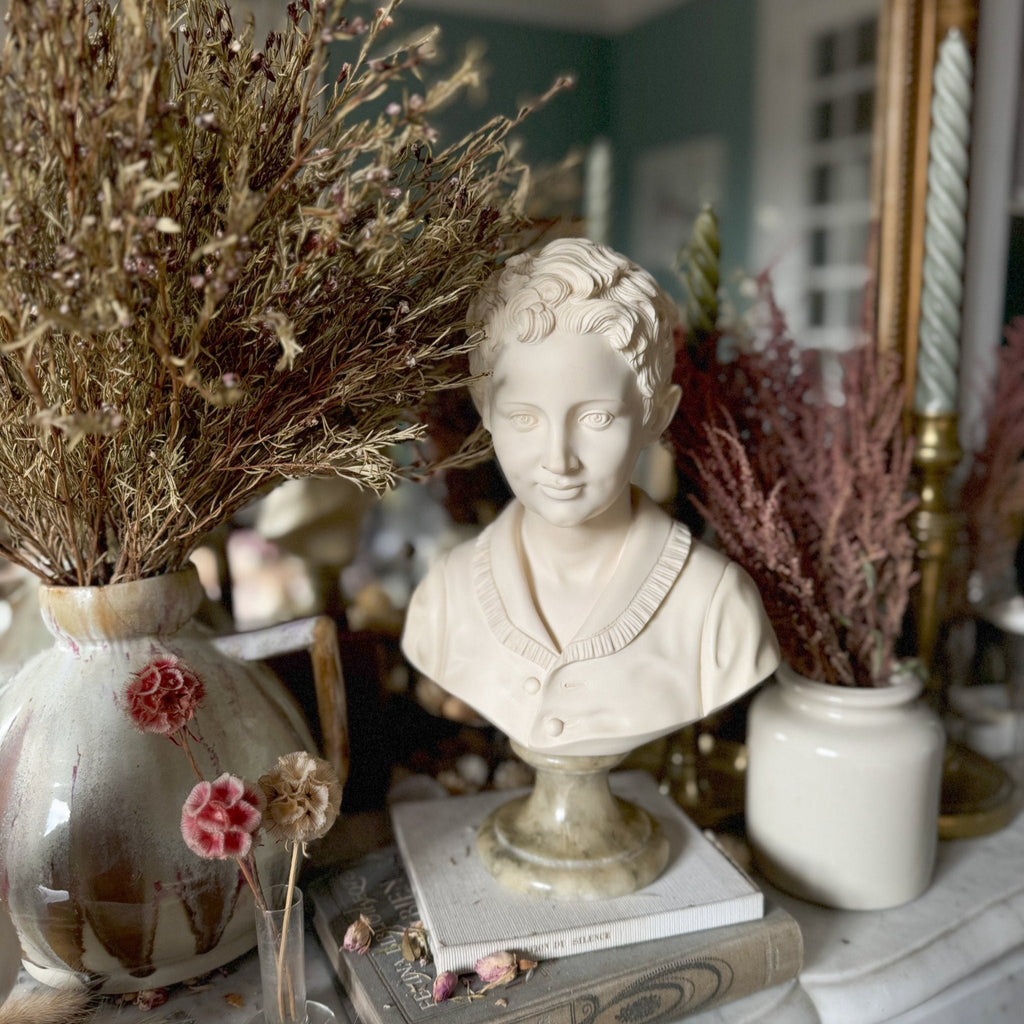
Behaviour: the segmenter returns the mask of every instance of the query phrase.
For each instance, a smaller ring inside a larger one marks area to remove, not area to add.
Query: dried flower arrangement
[[[753,339],[737,339],[737,350],[729,360],[708,357],[708,348],[680,345],[676,376],[686,396],[671,434],[685,470],[700,486],[692,501],[714,530],[724,551],[749,572],[757,584],[786,660],[800,675],[838,685],[870,686],[887,684],[896,665],[895,649],[913,582],[915,546],[907,519],[916,502],[910,493],[911,441],[903,436],[897,364],[866,345],[836,358],[841,369],[840,397],[826,395],[823,353],[798,349],[763,277],[757,306],[768,314]]]
[[[253,851],[261,828],[292,848],[283,917],[277,952],[278,1003],[283,1018],[286,999],[294,1003],[294,995],[288,988],[289,974],[281,968],[285,960],[288,925],[300,857],[309,842],[323,837],[331,829],[341,809],[342,785],[331,764],[302,750],[280,756],[273,768],[253,784],[226,771],[213,781],[206,780],[191,750],[190,741],[195,740],[193,723],[205,695],[205,685],[189,667],[173,656],[160,656],[131,676],[120,702],[132,723],[141,731],[167,737],[182,749],[198,779],[183,804],[180,821],[183,840],[191,851],[204,859],[234,859],[260,910],[269,909]],[[292,1005],[289,1020],[296,1015]]]
[[[973,455],[960,497],[967,535],[967,560],[985,598],[1006,597],[998,590],[1003,581],[1012,582],[1015,550],[1024,531],[1024,317],[1016,317],[1004,329],[1005,344],[998,350],[994,384],[985,424],[985,442]]]
[[[509,131],[530,111],[492,120],[454,145],[439,148],[430,116],[479,75],[472,61],[417,93],[405,84],[432,56],[431,33],[387,46],[393,1],[366,22],[323,0],[289,2],[287,27],[269,34],[261,50],[220,0],[12,0],[0,72],[0,554],[56,585],[101,585],[180,569],[206,533],[283,477],[334,474],[379,490],[394,480],[393,446],[423,435],[413,413],[427,395],[458,383],[451,364],[466,344],[461,329],[467,300],[504,254],[524,244],[526,171],[506,143]],[[322,84],[330,47],[345,43],[356,48],[333,84]]]

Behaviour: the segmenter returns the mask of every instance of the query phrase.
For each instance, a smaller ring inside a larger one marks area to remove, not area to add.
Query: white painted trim
[[[961,446],[969,451],[977,449],[984,442],[984,420],[1002,329],[1013,180],[1014,144],[1020,116],[1022,34],[1024,30],[1024,0],[982,0],[980,6],[972,131],[961,348],[959,409]]]
[[[807,157],[812,145],[808,137],[809,75],[813,38],[832,26],[848,24],[858,17],[867,17],[879,11],[879,0],[757,0],[754,124],[754,166],[748,270],[757,273],[771,266],[776,297],[787,316],[794,335],[802,343],[834,347],[828,329],[809,330],[804,295],[810,261],[807,252],[807,230],[813,215],[816,224],[822,217],[808,205]]]

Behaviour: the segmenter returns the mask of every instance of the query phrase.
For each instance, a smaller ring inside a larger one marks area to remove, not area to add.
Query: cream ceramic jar
[[[844,909],[879,909],[909,902],[928,887],[934,866],[945,735],[937,715],[919,699],[923,683],[907,673],[897,677],[891,685],[874,688],[843,687],[807,680],[783,665],[776,673],[776,683],[763,689],[751,704],[748,721],[747,832],[760,871],[778,887],[813,902]]]

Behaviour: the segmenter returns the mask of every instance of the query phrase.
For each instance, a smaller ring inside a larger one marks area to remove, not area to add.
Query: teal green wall
[[[454,141],[495,114],[514,115],[522,103],[543,94],[561,74],[572,73],[576,79],[575,88],[557,95],[543,108],[530,115],[516,132],[524,147],[523,156],[533,165],[559,162],[574,146],[586,146],[597,136],[609,132],[612,41],[592,35],[510,24],[493,20],[443,14],[418,5],[401,7],[395,16],[399,29],[436,23],[440,28],[441,69],[455,66],[469,44],[479,42],[485,46],[483,62],[489,73],[485,77],[486,95],[482,104],[467,98],[445,111],[438,123],[446,141]]]
[[[437,119],[444,141],[454,141],[495,113],[512,114],[523,101],[544,92],[558,75],[570,72],[576,77],[576,87],[553,98],[545,108],[528,117],[517,133],[524,143],[523,156],[532,164],[551,164],[603,134],[611,139],[615,156],[612,244],[630,255],[630,183],[634,160],[645,150],[708,135],[719,137],[725,146],[724,177],[718,209],[722,239],[723,282],[731,269],[746,265],[750,218],[752,131],[756,0],[692,0],[678,9],[656,17],[622,35],[607,37],[584,30],[573,32],[518,25],[480,17],[453,16],[418,5],[398,8],[397,32],[435,22],[441,29],[442,71],[455,65],[469,43],[480,41],[485,45],[486,97],[482,104],[463,99]],[[676,291],[679,285],[669,273],[664,285]]]
[[[724,174],[717,211],[722,241],[722,277],[725,282],[731,268],[745,266],[748,245],[752,175],[755,24],[755,0],[694,0],[680,8],[655,18],[617,39],[611,97],[611,133],[616,155],[616,194],[614,244],[628,253],[630,213],[630,162],[647,148],[714,134],[725,143]]]

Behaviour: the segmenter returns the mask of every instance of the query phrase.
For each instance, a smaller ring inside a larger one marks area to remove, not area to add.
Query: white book
[[[488,872],[476,854],[476,830],[493,809],[526,791],[490,791],[476,795],[395,804],[390,811],[394,832],[427,934],[437,971],[471,971],[479,958],[505,949],[538,960],[627,945],[761,919],[764,914],[764,896],[754,883],[721,852],[645,772],[613,773],[610,786],[616,795],[636,803],[658,820],[671,848],[667,868],[653,883],[635,893],[606,900],[564,901],[515,893],[502,887]]]

